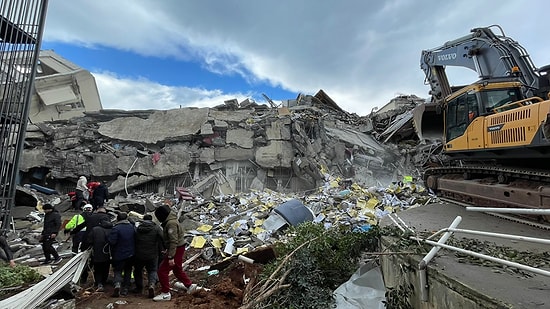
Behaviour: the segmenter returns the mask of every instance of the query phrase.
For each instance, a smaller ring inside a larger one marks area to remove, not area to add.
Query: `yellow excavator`
[[[432,101],[415,114],[415,125],[425,136],[427,132],[439,132],[443,145],[443,151],[448,159],[439,166],[428,168],[423,175],[426,186],[442,196],[480,206],[527,208],[550,208],[550,101],[548,95],[550,90],[549,67],[536,68],[526,50],[514,40],[506,36],[500,25],[472,29],[470,34],[435,48],[422,51],[421,67],[426,77],[425,81],[430,87]],[[479,79],[468,85],[459,87],[451,87],[445,72],[447,66],[465,67],[478,72]]]

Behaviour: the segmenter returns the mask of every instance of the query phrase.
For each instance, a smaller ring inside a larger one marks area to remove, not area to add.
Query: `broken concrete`
[[[65,121],[45,122],[31,128],[33,133],[28,140],[29,146],[24,150],[20,166],[23,183],[35,183],[66,193],[72,191],[79,175],[86,175],[90,179],[104,180],[108,184],[110,193],[115,194],[145,186],[155,186],[147,191],[158,192],[165,190],[172,191],[174,186],[190,186],[207,177],[214,171],[222,171],[231,189],[246,192],[254,188],[266,188],[289,192],[313,189],[322,184],[324,171],[347,177],[357,174],[352,170],[368,167],[370,171],[362,176],[361,184],[374,184],[381,179],[391,179],[395,168],[392,164],[399,152],[380,143],[370,135],[361,131],[365,122],[361,117],[344,112],[323,92],[319,97],[301,96],[292,107],[270,108],[253,103],[224,105],[214,108],[186,108],[158,111],[153,110],[128,112],[103,110]],[[354,164],[353,155],[358,159]]]
[[[112,139],[139,142],[150,144],[175,140],[182,141],[191,140],[193,135],[197,134],[208,119],[208,108],[183,108],[181,109],[167,110],[154,112],[148,119],[142,119],[133,117],[112,119],[112,121],[101,123],[98,129],[98,133]]]

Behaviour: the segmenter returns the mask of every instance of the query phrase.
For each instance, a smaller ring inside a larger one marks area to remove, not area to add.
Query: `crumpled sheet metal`
[[[33,286],[9,298],[0,301],[0,308],[7,309],[18,309],[22,308],[29,309],[36,308],[68,284],[72,282],[75,284],[79,281],[82,271],[90,254],[90,250],[87,250],[78,254],[71,259],[49,276]]]

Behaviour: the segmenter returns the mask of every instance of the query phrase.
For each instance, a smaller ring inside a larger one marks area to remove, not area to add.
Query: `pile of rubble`
[[[29,126],[20,166],[22,182],[52,188],[61,193],[72,191],[79,176],[84,174],[90,180],[102,180],[107,183],[111,194],[130,194],[133,190],[160,193],[172,193],[175,187],[187,187],[204,196],[268,189],[279,192],[304,192],[322,186],[324,170],[331,174],[353,179],[364,186],[384,186],[410,173],[410,167],[403,160],[403,153],[411,151],[388,144],[380,143],[375,137],[377,131],[373,129],[372,121],[385,122],[384,118],[374,120],[368,117],[362,117],[342,111],[322,90],[314,96],[299,95],[298,99],[285,101],[283,105],[273,108],[247,101],[238,103],[233,99],[216,108],[184,108],[172,110],[124,111],[109,110],[87,113],[86,116],[63,121],[44,122]]]
[[[213,196],[207,199],[197,196],[192,200],[181,200],[178,195],[142,194],[132,194],[126,197],[118,196],[107,203],[106,207],[113,218],[120,212],[126,212],[137,222],[145,213],[152,213],[160,204],[170,204],[179,215],[179,219],[187,233],[187,242],[191,248],[201,249],[208,253],[209,263],[216,263],[230,256],[244,254],[272,244],[277,241],[286,227],[306,221],[314,221],[324,224],[326,228],[341,225],[346,225],[363,230],[368,230],[370,226],[377,225],[380,218],[390,213],[434,202],[438,198],[413,182],[399,182],[386,187],[363,187],[358,184],[326,174],[323,186],[308,194],[286,194],[268,190],[228,195]],[[15,252],[14,256],[17,263],[33,266],[37,266],[43,257],[38,239],[42,226],[41,221],[44,215],[39,210],[41,204],[51,203],[60,211],[63,220],[67,221],[74,215],[69,198],[63,195],[48,195],[29,188],[19,188],[20,196],[26,195],[28,200],[35,198],[39,208],[29,207],[17,207],[13,214],[14,222],[14,232],[9,234],[9,242]],[[71,257],[70,243],[60,232],[58,250],[63,257]],[[283,208],[290,202],[294,202],[290,213]]]
[[[74,190],[77,178],[83,174],[91,181],[103,181],[108,185],[110,199],[105,206],[114,219],[119,212],[126,212],[136,221],[162,204],[172,205],[187,233],[187,242],[190,248],[202,252],[203,264],[211,265],[233,256],[241,256],[269,246],[283,237],[285,228],[306,221],[320,222],[327,228],[345,224],[366,231],[389,213],[433,202],[437,198],[419,185],[422,166],[438,154],[438,146],[418,139],[412,118],[407,116],[423,101],[415,96],[399,96],[390,102],[389,107],[364,118],[345,112],[321,90],[314,96],[300,95],[277,106],[270,100],[270,107],[247,100],[240,102],[230,100],[215,108],[185,108],[161,111],[152,110],[136,111],[103,110],[72,119],[29,124],[20,166],[22,187],[18,187],[15,206],[12,210],[12,231],[8,236],[17,263],[34,266],[44,273],[51,273],[51,266],[37,266],[43,257],[38,240],[43,218],[40,206],[45,203],[53,204],[61,213],[64,222],[74,215],[68,193]],[[58,250],[65,259],[72,257],[70,241],[61,234],[58,238]],[[71,258],[71,275],[78,263],[72,261],[79,256]]]
[[[125,111],[109,110],[88,113],[83,117],[40,123],[29,125],[20,166],[22,182],[26,188],[19,188],[15,206],[12,210],[16,230],[28,230],[23,247],[37,245],[34,235],[41,218],[35,207],[41,202],[53,203],[63,213],[72,216],[66,194],[73,190],[79,175],[86,175],[90,181],[101,180],[108,184],[111,197],[108,207],[112,213],[126,211],[140,216],[168,200],[176,207],[187,230],[194,233],[195,243],[203,243],[220,233],[225,242],[232,237],[238,244],[244,236],[249,243],[263,244],[271,238],[261,226],[273,208],[292,199],[298,200],[315,214],[313,220],[321,221],[328,226],[335,224],[373,225],[379,216],[395,207],[401,208],[424,203],[417,190],[396,185],[407,176],[410,185],[418,181],[424,164],[439,151],[436,145],[417,140],[412,119],[406,116],[424,102],[416,96],[398,96],[377,112],[364,118],[345,112],[321,89],[315,96],[301,94],[294,100],[287,100],[277,106],[269,99],[270,106],[248,101],[229,100],[214,108],[183,108],[172,110]],[[181,194],[181,188],[190,194],[184,198]],[[409,197],[402,194],[409,191],[415,195]],[[383,143],[378,140],[392,140]]]

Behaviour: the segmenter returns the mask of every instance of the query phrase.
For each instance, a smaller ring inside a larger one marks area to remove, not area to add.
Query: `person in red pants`
[[[153,298],[154,301],[171,301],[169,274],[171,270],[175,277],[180,281],[176,288],[184,289],[191,293],[198,289],[197,285],[192,283],[188,276],[183,270],[182,266],[185,249],[184,231],[179,223],[175,214],[168,205],[162,205],[154,211],[155,216],[161,224],[163,231],[163,239],[165,251],[164,255],[157,272],[161,288],[161,293]]]

